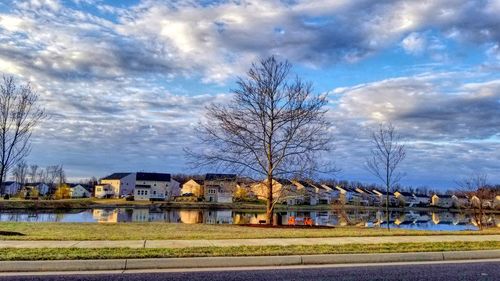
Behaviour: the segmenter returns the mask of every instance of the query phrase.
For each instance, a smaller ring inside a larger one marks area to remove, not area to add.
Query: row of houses
[[[94,189],[82,184],[68,184],[64,197],[77,198],[94,196],[98,198],[121,198],[133,195],[134,200],[161,201],[166,201],[189,198],[198,201],[221,203],[230,203],[236,200],[245,200],[249,199],[264,200],[268,197],[267,180],[257,182],[247,178],[241,178],[234,174],[207,173],[203,177],[189,179],[182,183],[176,180],[168,173],[128,172],[126,173],[114,173],[101,179]],[[480,204],[488,208],[495,208],[500,206],[500,194],[491,200],[480,200],[474,196],[470,198],[457,194],[452,195],[438,194],[429,195],[400,191],[391,192],[387,195],[386,191],[374,188],[349,187],[303,180],[294,180],[275,178],[273,182],[273,199],[279,203],[290,205],[305,205],[334,204],[368,206],[380,206],[385,205],[388,197],[390,206],[424,207],[431,206],[446,208],[464,208]],[[6,193],[12,195],[21,193],[33,195],[45,195],[51,192],[51,188],[47,184],[39,183],[27,184],[23,186],[15,182],[4,182],[4,189]]]
[[[281,179],[273,179],[273,197],[278,203],[290,205],[312,205],[337,203],[341,204],[367,206],[376,206],[385,205],[388,197],[390,206],[411,207],[426,207],[430,206],[446,208],[466,208],[478,204],[482,201],[483,207],[495,208],[500,206],[500,194],[490,200],[480,200],[476,197],[468,198],[462,195],[435,194],[431,195],[400,191],[388,192],[374,188],[370,189],[358,187],[352,188],[324,183],[317,183],[309,181]],[[267,180],[260,182],[254,182],[250,180],[238,180],[236,175],[218,174],[207,174],[204,179],[191,179],[181,185],[181,195],[193,196],[211,202],[232,202],[234,197],[238,198],[243,195],[248,198],[253,198],[261,200],[268,198]]]
[[[9,181],[2,183],[4,194],[2,195],[7,195],[11,197],[16,196],[23,198],[36,198],[43,197],[60,193],[64,193],[64,198],[88,198],[92,196],[92,191],[90,186],[85,184],[75,183],[67,183],[62,186],[57,187],[53,187],[46,183],[39,182],[35,183],[29,183],[23,184],[18,182],[12,181]]]

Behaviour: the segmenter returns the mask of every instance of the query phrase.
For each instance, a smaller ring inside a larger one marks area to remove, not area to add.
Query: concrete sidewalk
[[[500,241],[500,235],[435,235],[433,236],[392,236],[370,237],[342,237],[320,238],[286,238],[252,239],[235,239],[213,240],[131,240],[109,241],[104,240],[98,241],[26,241],[0,240],[0,248],[100,248],[176,248],[199,247],[217,247],[240,246],[266,246],[277,245],[281,246],[300,245],[328,245],[361,244],[396,243],[441,242],[470,242],[493,241]]]

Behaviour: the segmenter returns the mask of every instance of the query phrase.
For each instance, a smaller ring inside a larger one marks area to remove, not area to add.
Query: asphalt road
[[[226,281],[247,280],[269,281],[286,280],[334,280],[338,281],[345,280],[406,280],[410,281],[417,280],[439,280],[443,281],[488,280],[500,281],[500,262],[474,262],[476,263],[420,264],[372,266],[338,267],[272,269],[264,270],[248,270],[181,272],[139,273],[83,275],[70,275],[20,276],[0,276],[0,281],[11,280],[81,280],[85,281],[96,280],[116,281],[121,280],[131,281],[140,280],[154,281],[165,280],[173,280],[186,281],[191,280],[198,281],[222,280]]]

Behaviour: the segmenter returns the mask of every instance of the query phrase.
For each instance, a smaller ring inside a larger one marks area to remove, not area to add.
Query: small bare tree
[[[371,139],[373,147],[371,150],[371,158],[368,158],[366,164],[368,171],[382,181],[386,189],[386,209],[387,229],[390,230],[389,221],[390,221],[389,206],[390,197],[389,194],[393,187],[398,184],[403,175],[398,170],[400,164],[404,159],[406,155],[406,148],[402,142],[401,137],[396,131],[395,127],[390,123],[386,124],[380,124],[378,130],[372,132]]]
[[[17,86],[12,76],[7,77],[3,75],[3,79],[0,85],[0,182],[3,182],[9,170],[24,159],[30,152],[31,148],[30,141],[33,130],[46,115],[43,109],[39,107],[38,95],[34,92],[29,84]],[[0,195],[4,192],[3,187],[0,187]]]
[[[16,182],[20,183],[23,187],[26,183],[28,176],[28,165],[23,161],[21,162],[19,162],[13,169],[12,174],[14,177]]]
[[[485,213],[485,206],[487,201],[489,200],[493,201],[495,194],[494,190],[488,186],[487,179],[487,174],[475,173],[456,182],[459,187],[459,194],[466,196],[470,203],[470,207],[472,210],[474,219],[477,225],[481,231],[484,227],[486,214]]]
[[[33,164],[29,166],[29,170],[28,174],[29,180],[32,182],[30,183],[35,183],[37,180],[38,170],[39,166],[35,164]]]
[[[287,62],[280,62],[274,56],[253,64],[245,77],[238,78],[237,89],[232,90],[233,98],[229,104],[210,105],[207,109],[206,120],[201,123],[198,131],[201,141],[202,151],[185,150],[190,157],[190,163],[196,166],[209,166],[242,174],[265,177],[267,185],[266,224],[273,224],[274,202],[273,179],[279,177],[289,178],[295,176],[309,174],[318,169],[320,154],[330,150],[330,126],[325,117],[327,100],[325,96],[313,94],[312,85],[304,82],[298,77],[290,78],[291,65]]]

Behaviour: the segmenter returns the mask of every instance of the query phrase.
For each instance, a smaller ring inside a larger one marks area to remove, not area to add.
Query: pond
[[[149,209],[131,208],[99,209],[59,211],[40,211],[18,210],[0,211],[0,222],[75,222],[108,223],[131,222],[161,222],[195,224],[259,224],[265,220],[265,212],[249,211],[193,209],[172,209],[153,211]],[[278,222],[286,226],[290,217],[294,217],[297,224],[303,224],[304,218],[311,218],[314,225],[329,226],[342,226],[351,225],[371,227],[385,226],[385,215],[382,211],[370,210],[353,210],[330,211],[326,210],[322,211],[315,210],[307,211],[286,211],[277,213]],[[476,230],[474,219],[469,215],[465,213],[439,212],[423,212],[410,211],[406,212],[390,212],[390,225],[394,228],[443,231],[444,230]],[[500,214],[488,214],[487,219],[488,226],[500,227]]]

